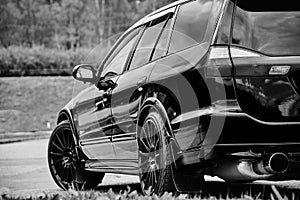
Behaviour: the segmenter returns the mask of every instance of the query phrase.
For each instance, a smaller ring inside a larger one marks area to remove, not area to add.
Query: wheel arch
[[[175,168],[176,166],[176,160],[180,157],[182,152],[180,148],[175,139],[169,118],[165,108],[162,102],[156,97],[151,96],[146,98],[141,106],[139,113],[139,115],[137,121],[137,128],[136,133],[139,134],[140,129],[142,126],[145,119],[146,118],[150,108],[154,106],[158,111],[161,116],[165,122],[165,126],[167,129],[167,134],[168,132],[167,138],[172,154],[171,162]]]
[[[73,118],[72,117],[71,111],[67,109],[64,109],[60,111],[57,118],[57,125],[64,121],[68,121],[70,125],[71,129],[72,132],[74,137],[75,137],[75,142],[77,146],[78,144],[79,136],[78,136],[74,122]]]
[[[138,112],[137,125],[137,127],[141,127],[145,118],[146,118],[148,112],[149,106],[155,106],[158,110],[167,123],[166,126],[168,129],[168,133],[172,133],[169,136],[170,139],[173,140],[176,145],[176,148],[180,150],[177,151],[181,151],[176,141],[171,124],[171,120],[180,115],[181,114],[180,105],[180,95],[179,98],[177,93],[177,95],[170,89],[161,84],[157,83],[149,83],[151,84],[144,85],[143,88],[144,93],[142,95],[141,101]],[[172,107],[173,108],[173,112],[169,113],[167,111],[168,107]],[[137,130],[136,134],[137,132],[138,134],[138,128]]]
[[[173,91],[163,85],[157,83],[151,83],[143,86],[144,93],[142,94],[141,105],[139,111],[141,111],[143,109],[143,106],[150,103],[151,104],[152,101],[152,105],[154,105],[155,104],[155,99],[159,101],[157,102],[162,110],[164,107],[165,111],[168,109],[166,107],[171,107],[174,108],[176,115],[179,115],[181,111],[180,111],[180,104],[179,101],[180,97],[178,97]],[[176,117],[173,115],[173,116],[170,116],[169,113],[166,112],[166,113],[170,121],[174,118]],[[166,105],[167,103],[171,102],[171,104]],[[169,102],[166,102],[167,97]],[[147,100],[149,100],[149,102],[146,103]],[[152,98],[151,100],[148,99]],[[156,98],[154,99],[152,97]],[[171,117],[172,119],[170,119]]]
[[[181,192],[196,191],[200,188],[196,187],[186,185],[189,181],[196,185],[203,183],[203,177],[198,175],[197,176],[191,175],[182,174],[180,170],[183,170],[180,165],[181,161],[183,157],[183,152],[178,144],[172,129],[175,128],[171,126],[171,121],[166,110],[169,104],[165,105],[163,102],[162,96],[167,96],[173,104],[171,106],[175,104],[175,107],[178,106],[178,109],[176,109],[176,115],[174,118],[180,115],[182,111],[180,109],[180,96],[179,96],[172,92],[172,89],[167,88],[163,85],[157,84],[150,84],[146,86],[148,87],[143,87],[144,91],[143,97],[141,101],[142,101],[139,111],[137,122],[137,134],[139,134],[139,128],[142,128],[143,123],[146,118],[150,108],[153,106],[157,109],[165,121],[167,130],[170,134],[168,138],[169,142],[169,146],[171,154],[171,159],[170,164],[172,164],[172,177],[175,184],[177,190]],[[187,180],[183,182],[185,183],[181,183],[182,180]]]
[[[56,123],[57,125],[64,121],[70,121],[68,116],[67,112],[65,112],[64,110],[62,111],[58,114],[57,122]]]
[[[138,119],[137,124],[138,127],[142,126],[145,119],[148,113],[151,106],[153,106],[158,110],[160,114],[164,119],[167,124],[166,128],[167,128],[169,133],[173,133],[172,132],[168,116],[166,111],[163,105],[158,98],[154,97],[148,97],[143,103],[140,110]]]

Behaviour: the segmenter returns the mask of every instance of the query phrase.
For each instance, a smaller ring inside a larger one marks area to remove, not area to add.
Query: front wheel
[[[69,122],[65,121],[57,126],[53,132],[50,138],[48,146],[48,163],[51,174],[54,180],[58,186],[65,190],[67,190],[71,188],[77,190],[86,190],[95,188],[102,180],[104,176],[104,173],[102,173],[87,171],[80,165],[80,159],[79,159],[76,151],[76,147],[72,131]]]
[[[171,163],[171,154],[169,146],[167,139],[166,141],[167,130],[165,126],[165,122],[155,107],[151,107],[143,123],[142,127],[138,127],[138,152],[139,174],[140,181],[143,193],[150,195],[154,193],[161,195],[164,192],[170,192],[175,193],[176,191],[172,176]]]

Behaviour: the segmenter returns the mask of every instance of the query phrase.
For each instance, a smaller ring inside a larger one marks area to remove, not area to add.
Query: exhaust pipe
[[[224,160],[219,162],[216,168],[214,168],[214,174],[219,177],[227,181],[242,181],[259,180],[266,179],[275,174],[283,173],[288,169],[289,161],[287,156],[283,153],[274,153],[270,155],[257,162],[250,161],[246,160]]]
[[[279,153],[274,153],[258,162],[254,164],[253,165],[253,170],[258,174],[278,174],[283,173],[287,171],[289,165],[289,161],[287,156],[286,155],[286,154],[278,152]]]

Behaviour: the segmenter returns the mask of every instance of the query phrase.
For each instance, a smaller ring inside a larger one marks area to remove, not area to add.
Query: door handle
[[[108,100],[108,93],[105,92],[104,94],[103,92],[102,99],[95,104],[98,109],[101,109],[105,107]]]
[[[98,109],[101,109],[105,107],[105,104],[103,100],[100,101],[95,104]]]

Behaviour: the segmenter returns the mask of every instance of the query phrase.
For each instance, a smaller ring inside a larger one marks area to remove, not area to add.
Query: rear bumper
[[[300,147],[300,122],[291,121],[279,122],[266,122],[255,118],[243,112],[236,101],[235,99],[230,101],[226,101],[218,102],[207,108],[183,114],[172,120],[171,124],[174,131],[175,138],[182,151],[188,151],[193,149],[206,148],[211,148],[219,146],[242,149],[249,149],[249,147],[294,146]]]
[[[277,145],[289,145],[300,144],[300,122],[278,122],[274,123],[260,121],[244,113],[235,114],[225,113],[225,121],[222,132],[219,139],[217,143],[220,147],[221,145],[228,146],[232,145],[249,146],[255,146],[270,145],[268,146]]]
[[[299,177],[300,149],[300,122],[265,122],[254,118],[241,110],[236,101],[233,100],[215,104],[211,107],[189,113],[184,114],[174,119],[171,123],[174,129],[174,133],[177,144],[181,149],[176,160],[176,165],[179,169],[182,166],[187,167],[188,171],[193,171],[208,174],[216,174],[211,170],[214,166],[218,166],[219,162],[223,163],[223,159],[235,160],[237,164],[244,160],[249,163],[261,161],[262,157],[274,153],[282,153],[286,155],[289,161],[289,167],[285,173],[275,176],[271,176],[273,180],[286,180],[295,177]],[[267,179],[270,175],[266,176],[258,176],[254,179]],[[201,123],[208,121],[210,125],[206,126]],[[211,128],[221,132],[219,133],[210,130]],[[221,129],[215,128],[216,126],[221,127]],[[242,180],[240,176],[237,180]],[[218,121],[222,124],[217,124]]]

